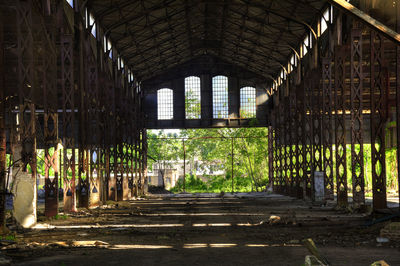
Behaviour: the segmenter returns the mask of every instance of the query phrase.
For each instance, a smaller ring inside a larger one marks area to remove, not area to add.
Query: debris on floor
[[[393,241],[400,241],[400,222],[392,222],[388,224],[381,230],[380,235],[381,237],[389,239]]]

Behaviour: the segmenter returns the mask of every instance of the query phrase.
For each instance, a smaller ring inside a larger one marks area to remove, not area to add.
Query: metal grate
[[[240,117],[243,118],[252,118],[256,117],[256,89],[252,87],[244,87],[240,89]]]
[[[200,119],[201,117],[201,86],[200,77],[191,76],[186,78],[185,79],[185,105],[186,119]]]
[[[212,79],[213,101],[213,117],[214,119],[223,118],[228,118],[228,78],[224,76],[216,76]]]
[[[158,120],[168,120],[173,119],[173,92],[172,90],[167,88],[162,88],[164,89],[159,89],[157,92],[158,114]]]

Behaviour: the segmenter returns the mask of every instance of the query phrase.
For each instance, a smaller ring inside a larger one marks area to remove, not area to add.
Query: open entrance
[[[197,129],[175,130],[149,130],[148,135],[148,183],[150,187],[164,188],[175,193],[181,192],[200,193],[245,192],[257,192],[266,190],[269,178],[267,151],[268,143],[268,128],[222,128],[220,129]]]

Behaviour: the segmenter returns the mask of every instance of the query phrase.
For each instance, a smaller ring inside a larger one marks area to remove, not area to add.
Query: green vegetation
[[[64,220],[68,219],[68,215],[63,215],[57,214],[52,218],[55,220]]]
[[[267,140],[267,128],[242,128],[240,129],[194,129],[166,134],[162,131],[148,133],[148,152],[150,160],[148,160],[149,169],[153,169],[153,165],[156,163],[162,166],[162,169],[172,166],[174,162],[183,160],[183,138],[185,143],[186,157],[186,169],[188,173],[186,180],[186,191],[191,192],[209,192],[232,191],[232,169],[234,176],[234,191],[259,191],[264,190],[268,180],[267,149],[268,145]],[[179,180],[175,187],[171,190],[175,192],[183,191],[183,181]],[[199,173],[203,174],[203,181],[197,177]],[[232,167],[232,147],[233,149],[233,170]],[[216,175],[211,173],[219,173],[223,173]]]
[[[0,236],[0,240],[15,241],[16,239],[15,235],[13,234],[9,234],[11,235]]]
[[[229,193],[232,189],[232,159],[231,152],[233,144],[233,157],[234,191],[259,191],[264,190],[268,182],[268,144],[266,128],[251,128],[229,129],[195,129],[178,131],[173,133],[165,133],[161,131],[148,132],[149,154],[154,160],[148,160],[150,170],[155,162],[166,168],[172,166],[175,162],[183,160],[183,151],[182,138],[185,139],[186,157],[186,192],[217,192],[224,191]],[[397,191],[397,165],[396,148],[386,149],[386,175],[387,189]],[[364,174],[367,196],[371,196],[372,182],[371,144],[363,144],[364,162]],[[346,145],[348,191],[352,192],[352,170],[351,145]],[[221,171],[225,174],[203,176],[201,180],[198,175],[206,169],[216,172]],[[179,180],[176,185],[171,191],[176,192],[183,191],[183,181]],[[336,174],[334,166],[333,171],[334,179]],[[356,146],[356,150],[360,150],[360,146]],[[333,154],[334,164],[335,166],[335,154]],[[254,118],[253,124],[258,123]]]

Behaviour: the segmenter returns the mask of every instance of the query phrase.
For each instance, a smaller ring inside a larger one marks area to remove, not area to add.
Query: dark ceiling
[[[189,0],[185,1],[181,0],[88,0],[88,5],[106,33],[122,56],[127,60],[137,78],[141,80],[148,79],[201,55],[210,55],[267,78],[275,77],[279,74],[282,65],[286,65],[290,56],[299,45],[308,31],[308,25],[315,23],[323,8],[327,3],[323,0]]]

